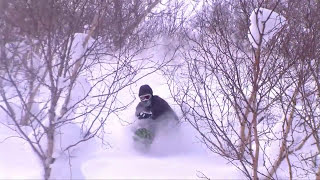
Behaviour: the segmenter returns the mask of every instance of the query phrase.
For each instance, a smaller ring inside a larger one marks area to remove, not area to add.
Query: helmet
[[[153,95],[153,92],[150,86],[148,85],[142,85],[139,90],[139,96],[140,96],[148,94]]]

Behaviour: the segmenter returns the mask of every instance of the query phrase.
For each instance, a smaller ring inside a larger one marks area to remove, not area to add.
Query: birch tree
[[[158,32],[154,31],[150,32],[145,30],[156,25],[147,22],[146,18],[152,19],[152,11],[160,2],[159,0],[149,1],[137,0],[131,1],[105,0],[92,0],[70,1],[66,0],[24,1],[1,1],[0,36],[1,61],[0,82],[0,108],[6,118],[0,124],[16,132],[16,136],[25,140],[30,146],[39,159],[43,166],[44,179],[49,179],[52,165],[59,152],[64,153],[69,152],[78,145],[94,137],[104,138],[104,124],[112,116],[116,116],[117,112],[124,110],[134,99],[129,102],[122,102],[118,99],[118,95],[124,88],[129,86],[144,76],[139,74],[142,69],[149,69],[149,74],[167,64],[166,60],[156,62],[149,56],[141,56],[148,48],[154,46],[153,40]],[[78,125],[81,129],[78,140],[61,147],[58,142],[63,133],[64,127],[71,124]]]
[[[249,179],[269,179],[319,177],[318,121],[318,73],[318,59],[319,47],[315,38],[319,36],[318,23],[318,13],[319,3],[315,1],[242,1],[233,2],[225,1],[203,2],[202,7],[191,20],[190,24],[184,31],[186,45],[182,51],[183,64],[173,72],[174,77],[169,78],[172,94],[178,103],[185,118],[199,133],[203,143],[214,153],[219,154],[233,164]]]

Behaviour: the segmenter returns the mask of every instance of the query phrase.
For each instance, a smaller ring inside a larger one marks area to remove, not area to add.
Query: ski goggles
[[[147,101],[152,98],[150,97],[153,95],[149,94],[145,94],[147,95],[143,95],[139,96],[140,100],[143,101]]]

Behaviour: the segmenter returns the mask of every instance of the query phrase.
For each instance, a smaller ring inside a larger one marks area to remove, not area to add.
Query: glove
[[[150,113],[142,112],[138,115],[138,119],[146,119],[151,117],[153,115]]]

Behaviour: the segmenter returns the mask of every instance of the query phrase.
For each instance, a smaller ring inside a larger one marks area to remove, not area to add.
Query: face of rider
[[[153,97],[153,92],[150,86],[148,85],[142,85],[139,90],[139,97],[141,101],[142,102],[146,105],[144,106],[149,106],[151,105],[152,95]]]
[[[145,105],[146,106],[150,106],[151,105],[151,101],[152,95],[150,94],[147,94],[143,95],[139,96],[139,97],[142,103],[143,102]]]

